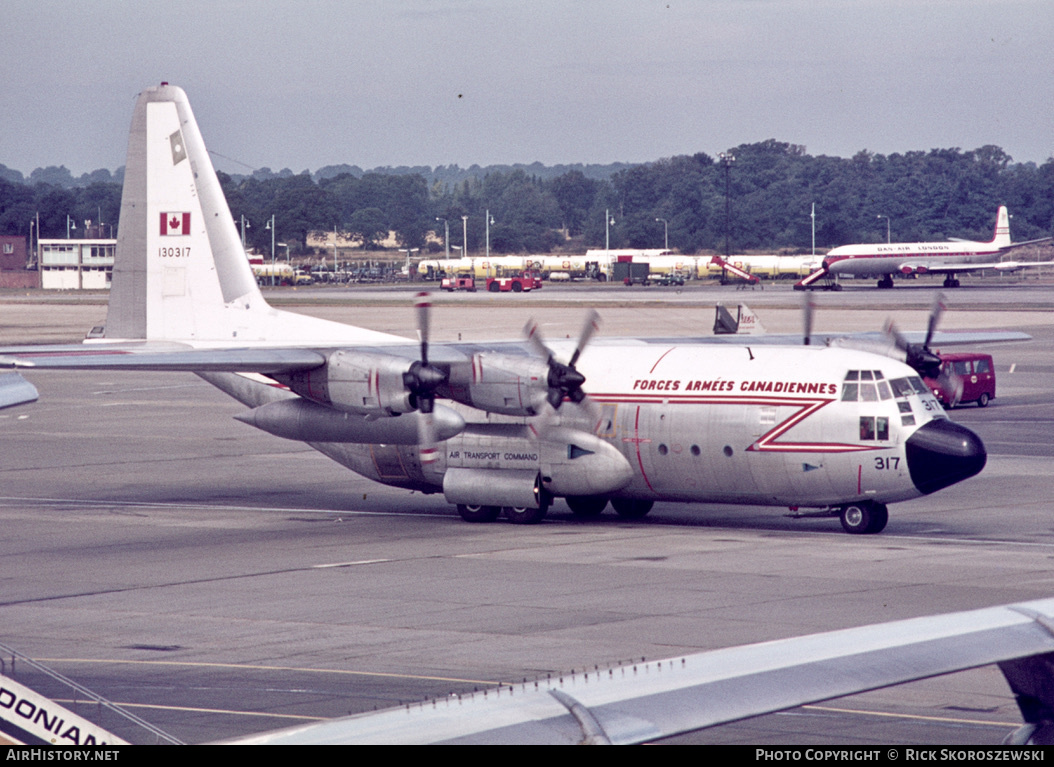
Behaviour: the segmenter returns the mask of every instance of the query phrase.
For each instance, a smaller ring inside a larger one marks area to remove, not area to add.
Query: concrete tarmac
[[[645,520],[624,523],[612,514],[578,522],[559,501],[541,526],[467,525],[442,498],[392,489],[364,480],[301,444],[273,438],[232,419],[242,406],[190,374],[85,372],[29,374],[42,393],[39,403],[0,412],[0,641],[106,696],[186,742],[201,742],[552,674],[878,622],[1051,596],[1054,591],[1054,474],[1052,289],[950,291],[945,327],[1011,328],[1033,333],[1033,342],[995,347],[999,394],[989,408],[961,407],[951,417],[978,431],[990,452],[982,475],[929,497],[891,506],[888,529],[878,536],[846,536],[835,519],[790,519],[778,508],[659,504]],[[690,743],[996,743],[1021,720],[1000,671],[989,667],[692,734]],[[713,302],[746,299],[773,333],[798,331],[797,295],[783,289],[748,295],[730,289],[661,293],[650,287],[639,299],[618,292],[602,309],[604,334],[691,335],[710,330]],[[548,337],[576,336],[592,292],[570,289],[496,305],[490,300],[437,299],[434,339],[516,336],[528,315],[537,317]],[[893,291],[819,296],[835,316],[818,315],[816,329],[875,330],[892,313],[902,328],[922,327],[933,291]],[[2,341],[73,340],[106,314],[104,305],[0,300]],[[331,299],[297,309],[412,337],[413,319],[404,290],[387,304]],[[89,707],[82,712],[139,743],[153,739]],[[60,697],[65,695],[16,662],[15,677]]]

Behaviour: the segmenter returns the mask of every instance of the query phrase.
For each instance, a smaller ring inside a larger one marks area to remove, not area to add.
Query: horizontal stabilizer
[[[38,392],[34,385],[27,381],[16,371],[0,375],[0,409],[36,401],[38,397]]]

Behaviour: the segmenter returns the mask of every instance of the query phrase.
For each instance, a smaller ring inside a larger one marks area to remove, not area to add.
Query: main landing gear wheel
[[[619,516],[624,519],[638,519],[642,518],[649,513],[653,506],[654,502],[650,500],[639,500],[613,499],[611,502],[614,509]]]
[[[472,505],[458,504],[457,509],[459,514],[464,521],[475,523],[487,523],[495,521],[501,513],[501,508],[497,506]]]
[[[885,275],[882,279],[878,281],[877,286],[880,289],[893,289],[893,282],[892,275]]]
[[[592,496],[570,496],[565,499],[574,516],[578,518],[592,518],[601,514],[607,506],[608,501],[606,497]]]
[[[547,514],[548,506],[544,505],[537,508],[521,507],[503,507],[502,512],[506,518],[510,523],[526,525],[531,524],[536,524],[542,521]]]
[[[943,286],[946,288],[956,288],[960,287],[960,281],[952,276],[949,276],[944,279]]]
[[[845,531],[852,534],[872,534],[877,533],[884,529],[888,521],[888,510],[885,505],[876,503],[863,502],[856,504],[851,504],[841,509],[840,517],[842,526]]]

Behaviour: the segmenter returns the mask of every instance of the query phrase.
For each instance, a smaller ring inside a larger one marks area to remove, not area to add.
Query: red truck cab
[[[985,407],[996,395],[996,378],[993,361],[991,355],[972,353],[937,353],[942,361],[942,376],[938,379],[924,378],[926,383],[940,402],[946,407],[953,407],[959,404],[975,401],[979,407]],[[958,385],[962,386],[962,391],[956,397]]]
[[[503,276],[487,278],[487,291],[492,292],[524,292],[542,288],[542,280],[539,274],[531,270],[527,270],[507,277]]]

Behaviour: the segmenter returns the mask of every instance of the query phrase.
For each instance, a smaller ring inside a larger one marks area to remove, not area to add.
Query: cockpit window
[[[929,393],[929,389],[921,379],[916,376],[894,379],[890,381],[893,391],[895,397],[905,397],[914,393],[921,394]]]
[[[841,400],[848,402],[857,401],[872,402],[880,400],[888,400],[893,396],[882,372],[877,370],[852,370],[847,372],[843,385]]]

